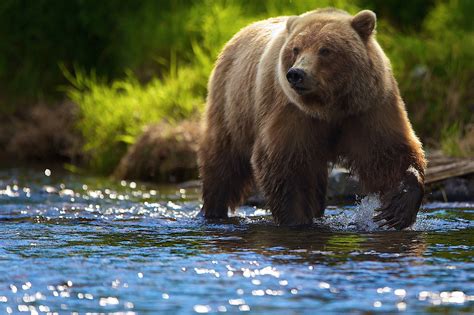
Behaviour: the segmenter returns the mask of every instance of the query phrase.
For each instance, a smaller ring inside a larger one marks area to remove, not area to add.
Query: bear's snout
[[[306,77],[307,76],[305,71],[299,68],[290,68],[286,75],[286,77],[292,88],[296,90],[298,92],[302,92],[308,89],[305,85]]]

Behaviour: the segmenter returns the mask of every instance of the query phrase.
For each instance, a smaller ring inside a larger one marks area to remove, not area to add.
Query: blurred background
[[[378,15],[377,38],[391,61],[414,128],[427,148],[441,150],[445,155],[474,157],[474,0],[413,0],[409,1],[387,0],[323,0],[319,1],[277,0],[140,0],[130,1],[108,0],[1,0],[0,5],[0,141],[1,145],[0,164],[7,165],[20,163],[57,162],[72,171],[111,174],[124,178],[165,181],[177,181],[196,177],[196,144],[199,137],[199,120],[204,108],[207,80],[217,55],[225,43],[242,27],[252,22],[273,16],[298,14],[320,7],[332,6],[354,13],[361,9],[372,9]]]

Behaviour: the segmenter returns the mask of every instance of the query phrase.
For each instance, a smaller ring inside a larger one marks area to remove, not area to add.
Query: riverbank
[[[0,145],[5,149],[0,156],[0,164],[15,166],[21,164],[25,166],[38,164],[61,167],[74,172],[91,172],[87,167],[88,158],[81,135],[76,128],[77,108],[73,103],[64,102],[54,106],[36,105],[25,115],[16,117],[3,123],[1,129]],[[197,156],[197,151],[200,134],[200,119],[194,119],[172,124],[165,122],[149,125],[133,144],[129,145],[122,157],[113,157],[120,161],[111,176],[116,179],[157,183],[180,183],[184,187],[199,187]],[[427,156],[429,161],[426,177],[426,201],[474,201],[474,158],[453,158],[447,157],[439,151],[428,150]],[[348,170],[336,166],[331,169],[328,187],[328,203],[353,202],[361,192],[357,178],[352,176]],[[256,193],[247,202],[252,205],[264,205],[264,200]]]
[[[176,126],[162,123],[147,128],[135,144],[130,147],[127,153],[122,159],[114,174],[118,179],[178,182],[189,180],[184,186],[199,186],[201,182],[194,180],[197,173],[197,151],[200,134],[200,124],[198,120],[184,122]],[[430,201],[474,201],[474,158],[459,158],[447,157],[439,150],[427,150],[428,168],[426,172],[426,199]],[[361,192],[360,185],[357,178],[351,175],[349,170],[334,165],[330,171],[328,186],[328,200],[334,203],[354,200]],[[263,199],[257,192],[247,201],[253,205],[264,205]]]

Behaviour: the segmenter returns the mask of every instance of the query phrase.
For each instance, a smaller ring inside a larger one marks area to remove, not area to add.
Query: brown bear
[[[388,60],[375,38],[376,15],[365,9],[354,16],[338,9],[320,9],[297,16],[272,18],[252,24],[241,30],[228,42],[219,56],[209,82],[205,128],[199,151],[200,170],[203,183],[203,206],[201,213],[207,218],[226,218],[229,208],[234,209],[241,203],[255,182],[264,195],[275,220],[280,225],[306,225],[324,214],[329,162],[345,163],[359,178],[367,193],[378,193],[383,203],[373,220],[388,227],[402,229],[414,223],[424,192],[424,173],[426,164],[422,147],[411,126]]]

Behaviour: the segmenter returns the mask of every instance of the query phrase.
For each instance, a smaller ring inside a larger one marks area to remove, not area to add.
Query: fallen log
[[[446,179],[470,174],[474,172],[474,158],[457,158],[447,157],[438,152],[435,152],[427,155],[428,165],[425,176],[425,183],[429,184]]]

